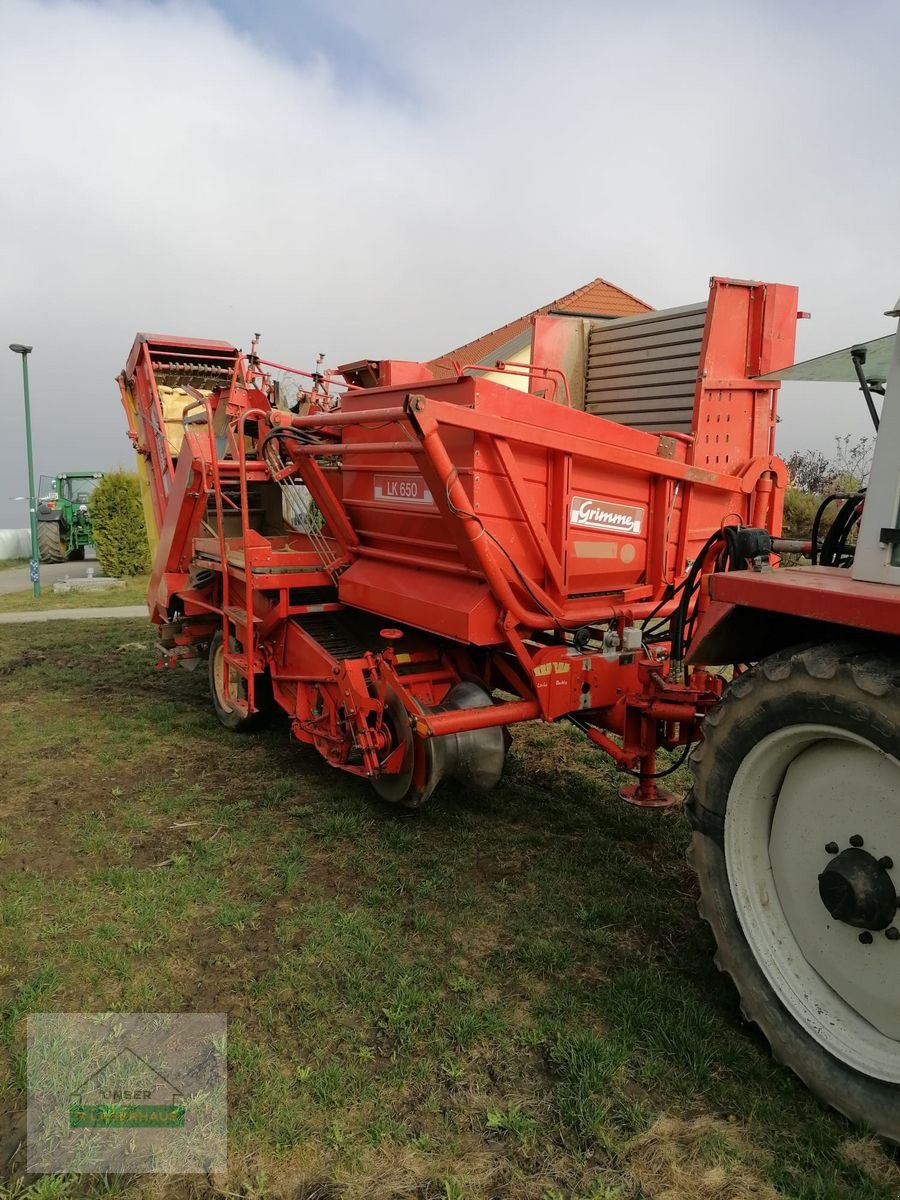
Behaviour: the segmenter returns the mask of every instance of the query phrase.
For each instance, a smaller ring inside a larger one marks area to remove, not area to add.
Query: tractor
[[[41,563],[59,563],[84,559],[85,548],[93,544],[93,531],[89,508],[90,497],[102,477],[102,473],[90,471],[65,471],[52,477],[41,476],[37,509],[39,554]]]
[[[681,802],[664,785],[690,755],[694,787],[686,802],[703,913],[717,942],[717,963],[740,992],[743,1013],[764,1031],[776,1055],[822,1100],[894,1141],[900,1142],[900,407],[900,347],[866,344],[837,356],[837,367],[793,364],[799,292],[791,285],[715,277],[701,302],[609,320],[553,312],[534,317],[527,391],[499,382],[522,365],[465,366],[439,377],[424,363],[369,358],[310,376],[303,404],[286,408],[274,377],[287,368],[221,341],[139,333],[118,381],[138,464],[154,559],[147,600],[167,667],[207,665],[214,716],[235,734],[251,729],[273,705],[283,712],[294,741],[315,748],[333,768],[368,782],[385,803],[417,808],[450,779],[469,789],[488,789],[501,777],[511,724],[532,720],[570,723],[621,768],[623,801],[652,810]],[[774,450],[780,379],[856,377],[876,421],[875,391],[885,393],[868,492],[826,498],[839,512],[829,524],[820,513],[802,544],[780,537],[787,469]],[[811,565],[782,567],[781,556],[800,551]]]

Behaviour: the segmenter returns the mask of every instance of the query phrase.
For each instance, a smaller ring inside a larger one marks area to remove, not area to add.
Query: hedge
[[[120,470],[105,475],[91,495],[90,510],[97,556],[104,574],[115,577],[132,576],[148,572],[150,568],[149,547],[138,479],[136,475]]]

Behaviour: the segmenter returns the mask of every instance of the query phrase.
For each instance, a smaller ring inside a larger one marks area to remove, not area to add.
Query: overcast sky
[[[900,294],[900,167],[896,70],[900,7],[895,0],[848,3],[555,0],[429,0],[242,0],[150,2],[0,0],[0,404],[0,527],[27,524],[26,506],[7,499],[25,491],[20,364],[5,348],[9,341],[30,341],[37,470],[132,465],[115,378],[139,329],[228,339],[245,346],[259,329],[268,355],[309,367],[321,349],[332,364],[365,355],[429,358],[602,275],[660,308],[703,298],[710,273],[797,283],[813,319],[800,325],[799,358],[892,331],[882,314]],[[780,448],[830,447],[835,434],[868,432],[861,398],[851,390],[795,388],[783,392]]]

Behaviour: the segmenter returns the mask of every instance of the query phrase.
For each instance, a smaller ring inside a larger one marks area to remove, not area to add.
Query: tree
[[[842,438],[836,438],[836,453],[834,461],[835,473],[833,482],[838,490],[850,492],[856,491],[865,485],[870,471],[874,452],[874,438],[862,437],[851,443],[851,435],[846,435]]]
[[[110,576],[131,576],[148,572],[150,567],[149,546],[138,478],[133,474],[121,470],[104,475],[91,497],[90,512],[97,555],[103,572]]]
[[[874,445],[873,438],[862,437],[853,442],[850,435],[835,438],[835,453],[832,459],[819,450],[794,451],[786,460],[790,486],[804,493],[821,496],[831,491],[854,491],[865,484],[870,469]]]
[[[805,451],[795,451],[785,460],[791,488],[805,494],[821,494],[828,488],[833,471],[833,465],[821,450],[807,450]]]

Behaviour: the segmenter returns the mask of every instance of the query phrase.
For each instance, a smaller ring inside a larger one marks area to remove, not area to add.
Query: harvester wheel
[[[39,521],[37,527],[39,556],[42,563],[48,564],[65,562],[68,557],[68,546],[62,540],[60,523],[56,521]]]
[[[402,766],[398,773],[375,776],[371,781],[373,788],[382,799],[390,803],[409,804],[414,768],[415,745],[408,715],[399,697],[393,689],[388,689],[385,700],[385,710],[392,735],[394,748],[403,745]]]
[[[394,735],[393,748],[403,744],[402,766],[399,772],[374,778],[371,784],[383,799],[414,809],[425,803],[442,780],[454,778],[460,786],[486,792],[496,785],[502,773],[507,747],[507,733],[502,725],[430,738],[423,744],[414,739],[409,718],[399,697],[391,689],[387,694],[385,708]],[[462,680],[454,685],[442,703],[430,711],[439,712],[489,707],[492,703],[491,695],[477,680]],[[417,753],[423,753],[422,782],[415,783]]]
[[[225,665],[223,649],[224,643],[222,632],[218,630],[210,644],[208,661],[210,688],[214,710],[219,721],[227,729],[237,732],[247,732],[257,729],[263,723],[269,695],[264,691],[267,681],[265,677],[257,677],[257,687],[261,691],[256,697],[257,711],[246,715],[232,702],[246,700],[246,682],[241,674],[233,668],[229,667],[228,696],[225,689]],[[235,638],[229,637],[230,653],[239,654],[241,649]]]
[[[731,977],[740,995],[743,1014],[764,1032],[776,1057],[793,1070],[822,1101],[894,1142],[900,1142],[900,925],[896,912],[900,879],[900,653],[856,644],[834,643],[781,652],[734,680],[721,703],[706,718],[703,741],[693,758],[694,788],[687,804],[694,831],[690,854],[701,888],[700,910],[717,940],[717,966]]]

